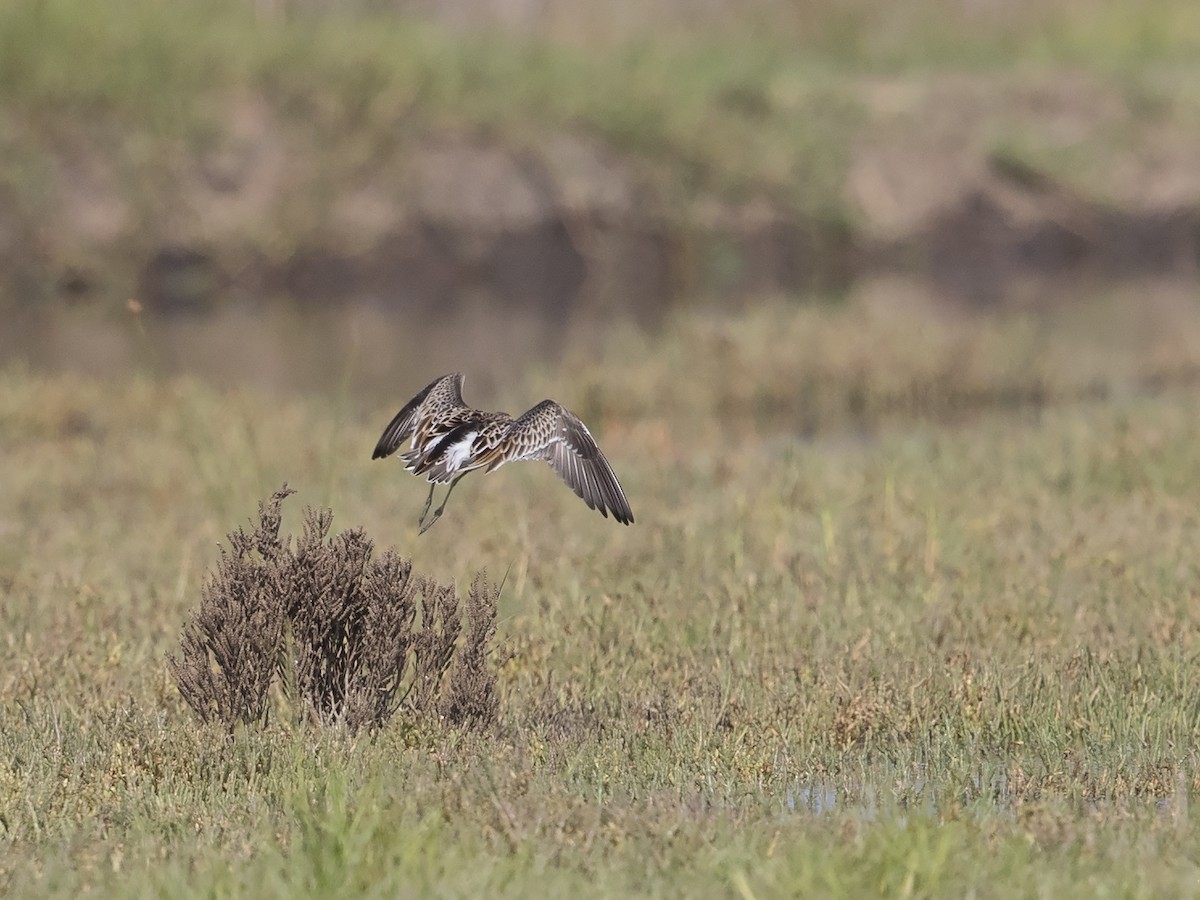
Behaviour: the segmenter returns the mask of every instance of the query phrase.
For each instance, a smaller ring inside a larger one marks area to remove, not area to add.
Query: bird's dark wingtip
[[[390,425],[389,428],[381,437],[378,441],[372,453],[372,459],[382,459],[391,456],[401,446],[402,442],[397,442],[394,437],[389,433],[393,430]]]

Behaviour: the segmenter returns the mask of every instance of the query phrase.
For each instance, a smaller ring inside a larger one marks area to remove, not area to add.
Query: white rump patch
[[[471,431],[458,441],[452,444],[446,449],[444,457],[444,465],[447,473],[456,471],[470,458],[474,441],[478,435],[479,431]]]

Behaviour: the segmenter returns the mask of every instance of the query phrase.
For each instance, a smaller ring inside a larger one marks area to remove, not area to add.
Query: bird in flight
[[[408,402],[387,425],[375,448],[371,459],[387,458],[409,441],[409,448],[399,455],[407,470],[430,481],[430,491],[418,522],[422,535],[441,517],[454,486],[467,474],[481,468],[486,474],[513,460],[541,460],[547,462],[587,505],[607,517],[610,510],[615,520],[629,526],[634,520],[630,506],[616,475],[583,422],[554,400],[545,400],[516,418],[502,412],[488,412],[467,407],[462,398],[463,374],[455,373],[439,377]],[[450,483],[444,499],[427,523],[436,485]]]

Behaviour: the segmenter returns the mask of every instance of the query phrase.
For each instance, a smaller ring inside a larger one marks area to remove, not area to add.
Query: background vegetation
[[[398,153],[436,134],[467,132],[533,152],[560,133],[584,135],[634,161],[667,210],[694,216],[693,202],[751,196],[764,189],[782,205],[831,222],[854,222],[861,213],[846,189],[847,168],[864,133],[885,141],[948,133],[916,154],[915,166],[965,140],[983,155],[1033,165],[1092,197],[1127,202],[1146,199],[1145,169],[1129,162],[1154,141],[1160,170],[1174,149],[1200,140],[1199,11],[1189,0],[1053,2],[906,0],[883,14],[868,0],[728,3],[619,3],[602,15],[567,0],[537,4],[480,0],[425,6],[418,3],[329,3],[280,0],[121,0],[98,8],[64,0],[15,0],[0,9],[0,179],[17,222],[62,221],[57,233],[38,233],[34,253],[82,266],[70,237],[98,210],[59,210],[60,191],[116,195],[129,206],[120,253],[133,256],[166,239],[213,239],[211,222],[180,219],[177,205],[196,177],[221,179],[240,151],[236,117],[248,107],[266,117],[287,149],[293,181],[304,186],[239,238],[270,256],[311,240],[334,241],[336,231],[327,227],[331,198],[370,175],[383,175]],[[1168,199],[1196,201],[1186,185],[1175,185]],[[103,245],[104,224],[84,236]]]

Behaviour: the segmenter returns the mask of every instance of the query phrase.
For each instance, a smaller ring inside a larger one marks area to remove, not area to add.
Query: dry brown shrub
[[[281,502],[293,492],[285,485],[259,507],[259,523],[249,534],[242,529],[228,534],[229,546],[202,587],[200,608],[185,623],[178,652],[167,659],[182,697],[203,721],[218,721],[231,728],[240,723],[267,724],[270,712],[269,693],[275,679],[321,723],[341,725],[352,731],[380,727],[404,705],[414,713],[435,715],[454,726],[487,727],[495,722],[498,711],[495,669],[490,664],[499,590],[477,573],[464,606],[453,586],[444,586],[413,572],[411,563],[390,549],[375,559],[373,544],[360,527],[331,536],[332,511],[306,508],[300,539],[279,538]]]
[[[286,551],[279,539],[281,501],[292,492],[285,487],[259,506],[259,524],[248,534],[241,528],[228,534],[229,549],[222,548],[216,568],[201,587],[201,604],[184,625],[178,655],[170,655],[167,661],[183,697],[202,720],[223,722],[231,726],[237,722],[266,721],[268,695],[276,670],[279,648],[283,639],[287,590],[280,562]]]
[[[488,654],[496,633],[495,612],[499,595],[498,587],[489,583],[482,572],[475,576],[468,594],[466,607],[467,631],[461,650],[454,659],[450,675],[449,690],[444,693],[439,708],[442,716],[454,725],[485,726],[495,721],[498,714],[498,701],[495,672],[488,664]]]

